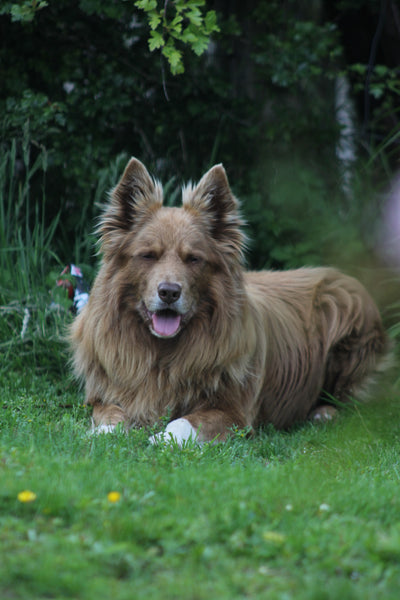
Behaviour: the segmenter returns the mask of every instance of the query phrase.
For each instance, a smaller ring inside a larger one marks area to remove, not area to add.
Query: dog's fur
[[[209,170],[195,187],[184,187],[182,208],[164,207],[162,187],[149,174],[141,162],[132,158],[112,194],[99,226],[103,260],[88,302],[74,322],[71,333],[76,375],[86,381],[86,402],[93,406],[94,425],[107,431],[121,421],[128,426],[153,425],[167,413],[173,421],[168,431],[174,432],[183,424],[182,440],[195,433],[201,440],[224,439],[233,425],[242,428],[268,423],[283,429],[305,419],[319,406],[324,395],[346,402],[364,387],[384,358],[387,344],[377,307],[359,281],[330,268],[305,268],[283,272],[245,272],[242,265],[245,241],[238,204],[230,189],[224,169],[218,165]]]

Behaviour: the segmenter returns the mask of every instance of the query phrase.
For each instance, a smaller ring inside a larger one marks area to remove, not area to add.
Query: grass
[[[67,378],[52,381],[28,371],[23,376],[20,371],[1,373],[2,399],[0,441],[0,598],[113,598],[117,600],[135,597],[174,599],[245,598],[314,599],[397,599],[400,582],[400,510],[399,477],[400,423],[397,419],[396,392],[386,394],[384,400],[346,411],[337,423],[318,427],[307,424],[287,434],[269,428],[248,440],[239,431],[228,444],[170,449],[148,445],[146,431],[88,437],[89,411],[80,404],[76,388]],[[36,496],[30,503],[18,500],[19,492],[30,489]]]
[[[0,359],[0,370],[13,368],[24,369],[26,364],[33,365],[45,372],[59,372],[66,362],[65,346],[62,341],[65,325],[70,317],[67,310],[71,304],[66,300],[66,291],[56,286],[56,281],[64,265],[57,257],[54,251],[59,214],[46,226],[45,217],[46,200],[45,195],[48,156],[44,148],[38,151],[35,160],[31,159],[31,144],[26,130],[21,148],[13,141],[8,150],[0,146]]]

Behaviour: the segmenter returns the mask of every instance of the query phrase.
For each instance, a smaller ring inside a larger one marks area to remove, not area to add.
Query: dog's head
[[[100,224],[101,244],[105,265],[109,266],[120,292],[119,300],[121,308],[132,309],[139,313],[152,334],[160,338],[172,338],[178,334],[199,310],[213,310],[210,292],[212,280],[220,273],[228,274],[239,270],[242,262],[245,237],[241,229],[243,223],[239,214],[238,202],[231,192],[224,168],[220,165],[212,167],[202,178],[196,186],[188,186],[183,189],[182,207],[163,207],[163,191],[161,185],[151,177],[142,163],[133,157],[129,162],[120,181],[112,192]]]

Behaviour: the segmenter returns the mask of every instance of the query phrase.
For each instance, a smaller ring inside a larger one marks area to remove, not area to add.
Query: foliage
[[[369,82],[369,93],[376,99],[380,99],[385,96],[388,102],[390,100],[390,92],[400,96],[400,82],[399,84],[397,69],[392,69],[384,65],[377,64],[374,67],[371,74],[371,78]],[[368,70],[368,66],[357,63],[352,65],[348,69],[348,73],[359,76],[354,85],[354,91],[359,92],[364,90],[365,80]]]
[[[399,68],[392,68],[382,64],[368,65],[357,63],[349,66],[347,70],[353,82],[354,93],[362,94],[373,102],[373,109],[371,119],[368,123],[369,136],[367,140],[370,157],[370,163],[374,164],[376,157],[381,160],[390,178],[392,174],[391,163],[398,161],[398,151],[400,136],[400,127],[399,123],[400,117],[399,101],[400,95]]]
[[[12,96],[6,99],[6,109],[4,117],[3,126],[10,136],[13,141],[16,138],[21,138],[21,134],[25,135],[28,128],[30,137],[29,143],[41,147],[40,141],[44,128],[50,133],[59,134],[66,124],[65,117],[66,106],[62,103],[51,103],[47,95],[34,92],[29,89],[25,89],[20,99]]]
[[[288,2],[288,12],[282,13],[280,2],[264,2],[232,12],[223,7],[218,17],[219,37],[214,13],[198,0],[166,3],[166,13],[154,2],[107,2],[99,0],[59,0],[38,11],[31,21],[10,21],[11,2],[4,6],[0,18],[0,73],[4,84],[0,93],[0,140],[6,151],[16,139],[18,159],[21,153],[24,124],[28,122],[33,156],[45,147],[48,158],[46,177],[46,219],[49,226],[60,213],[54,249],[63,261],[93,261],[89,237],[98,209],[100,182],[116,183],[103,172],[113,173],[112,160],[117,156],[137,155],[163,181],[196,179],[213,163],[223,161],[249,212],[253,215],[252,196],[245,194],[257,169],[264,170],[264,147],[272,145],[281,151],[283,145],[308,138],[313,141],[316,154],[330,160],[336,133],[333,119],[328,119],[320,78],[334,67],[339,44],[332,26],[321,25],[307,17],[299,21],[294,2]],[[214,38],[214,44],[200,56],[188,51],[184,57],[185,73],[176,78],[163,71],[148,46],[149,18],[151,33],[163,36],[163,49],[171,47],[182,53],[194,45],[199,54],[206,46],[206,38]],[[294,85],[300,90],[294,104],[291,89]],[[30,187],[40,189],[41,181],[34,178]],[[267,207],[269,197],[265,193],[261,202]],[[34,8],[34,4],[24,1],[21,6]],[[261,224],[268,235],[268,221]]]
[[[176,46],[177,41],[182,42],[191,48],[196,55],[201,56],[207,48],[212,34],[220,31],[217,22],[216,12],[210,9],[203,15],[201,9],[206,4],[205,0],[176,0],[172,2],[167,1],[160,4],[155,0],[138,0],[134,2],[135,6],[145,12],[150,28],[149,49],[153,51],[160,48],[162,54],[168,61],[172,74],[176,75],[184,72],[184,67],[182,59],[182,53]]]
[[[26,131],[22,147],[22,160],[17,160],[17,145],[14,141],[9,152],[0,152],[0,354],[2,363],[15,368],[22,368],[26,363],[35,365],[39,371],[61,371],[66,361],[65,347],[63,341],[64,325],[67,318],[65,297],[52,298],[48,292],[55,286],[55,277],[49,277],[50,268],[61,265],[52,249],[58,221],[57,216],[49,226],[45,226],[44,211],[44,194],[40,202],[31,196],[30,183],[35,176],[40,175],[44,188],[47,169],[47,154],[43,149],[33,162],[31,163],[29,137]],[[20,181],[14,176],[18,169],[24,173]]]
[[[267,68],[270,73],[271,81],[278,86],[285,88],[298,84],[308,84],[323,74],[325,65],[321,62],[321,57],[328,57],[333,64],[340,58],[341,48],[337,39],[337,30],[334,24],[328,23],[317,27],[313,21],[289,21],[287,28],[282,36],[282,31],[274,31],[265,36],[259,36],[257,43],[260,52],[257,58],[257,65]],[[327,75],[333,77],[334,73],[328,71]]]
[[[17,155],[16,142],[12,143],[10,151],[1,153],[0,158],[0,263],[2,301],[7,294],[15,294],[15,298],[27,297],[30,291],[35,285],[35,278],[44,279],[45,271],[49,256],[53,257],[51,246],[57,223],[56,219],[48,230],[44,225],[43,203],[44,195],[42,199],[42,204],[35,199],[32,200],[30,192],[30,182],[37,172],[40,172],[44,182],[47,169],[47,156],[45,151],[41,152],[31,165],[29,140],[26,136],[22,148],[22,161],[17,165]],[[18,167],[24,172],[24,177],[20,183],[14,175]]]
[[[134,6],[145,13],[150,31],[150,36],[148,41],[150,50],[161,49],[161,53],[168,61],[171,71],[174,75],[185,72],[181,52],[176,46],[177,40],[190,48],[198,56],[202,55],[207,48],[212,34],[220,31],[217,22],[217,16],[215,10],[207,10],[203,15],[202,8],[206,5],[206,0],[176,0],[159,3],[155,0],[135,0]],[[27,23],[32,22],[37,12],[48,6],[49,2],[45,0],[21,0],[18,2],[6,1],[0,9],[0,14],[9,14],[13,22],[20,22]],[[89,14],[103,12],[111,18],[120,14],[114,5],[108,7],[102,0],[80,0],[80,8]]]
[[[48,6],[48,2],[45,0],[21,0],[18,2],[9,1],[6,0],[0,8],[0,14],[10,14],[13,21],[31,22],[35,16],[36,12]]]

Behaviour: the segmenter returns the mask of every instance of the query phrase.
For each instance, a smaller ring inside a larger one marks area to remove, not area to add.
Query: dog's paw
[[[321,405],[312,412],[310,416],[311,420],[315,422],[325,423],[333,420],[338,417],[338,412],[336,408],[330,405]]]
[[[103,424],[96,426],[92,426],[88,433],[91,435],[98,435],[110,433],[115,431],[116,427],[115,425],[107,424]]]
[[[191,441],[195,443],[200,443],[197,437],[196,429],[191,425],[187,419],[183,418],[179,418],[170,422],[164,431],[154,435],[149,438],[150,444],[157,444],[172,445],[176,444],[181,448],[186,442]]]

